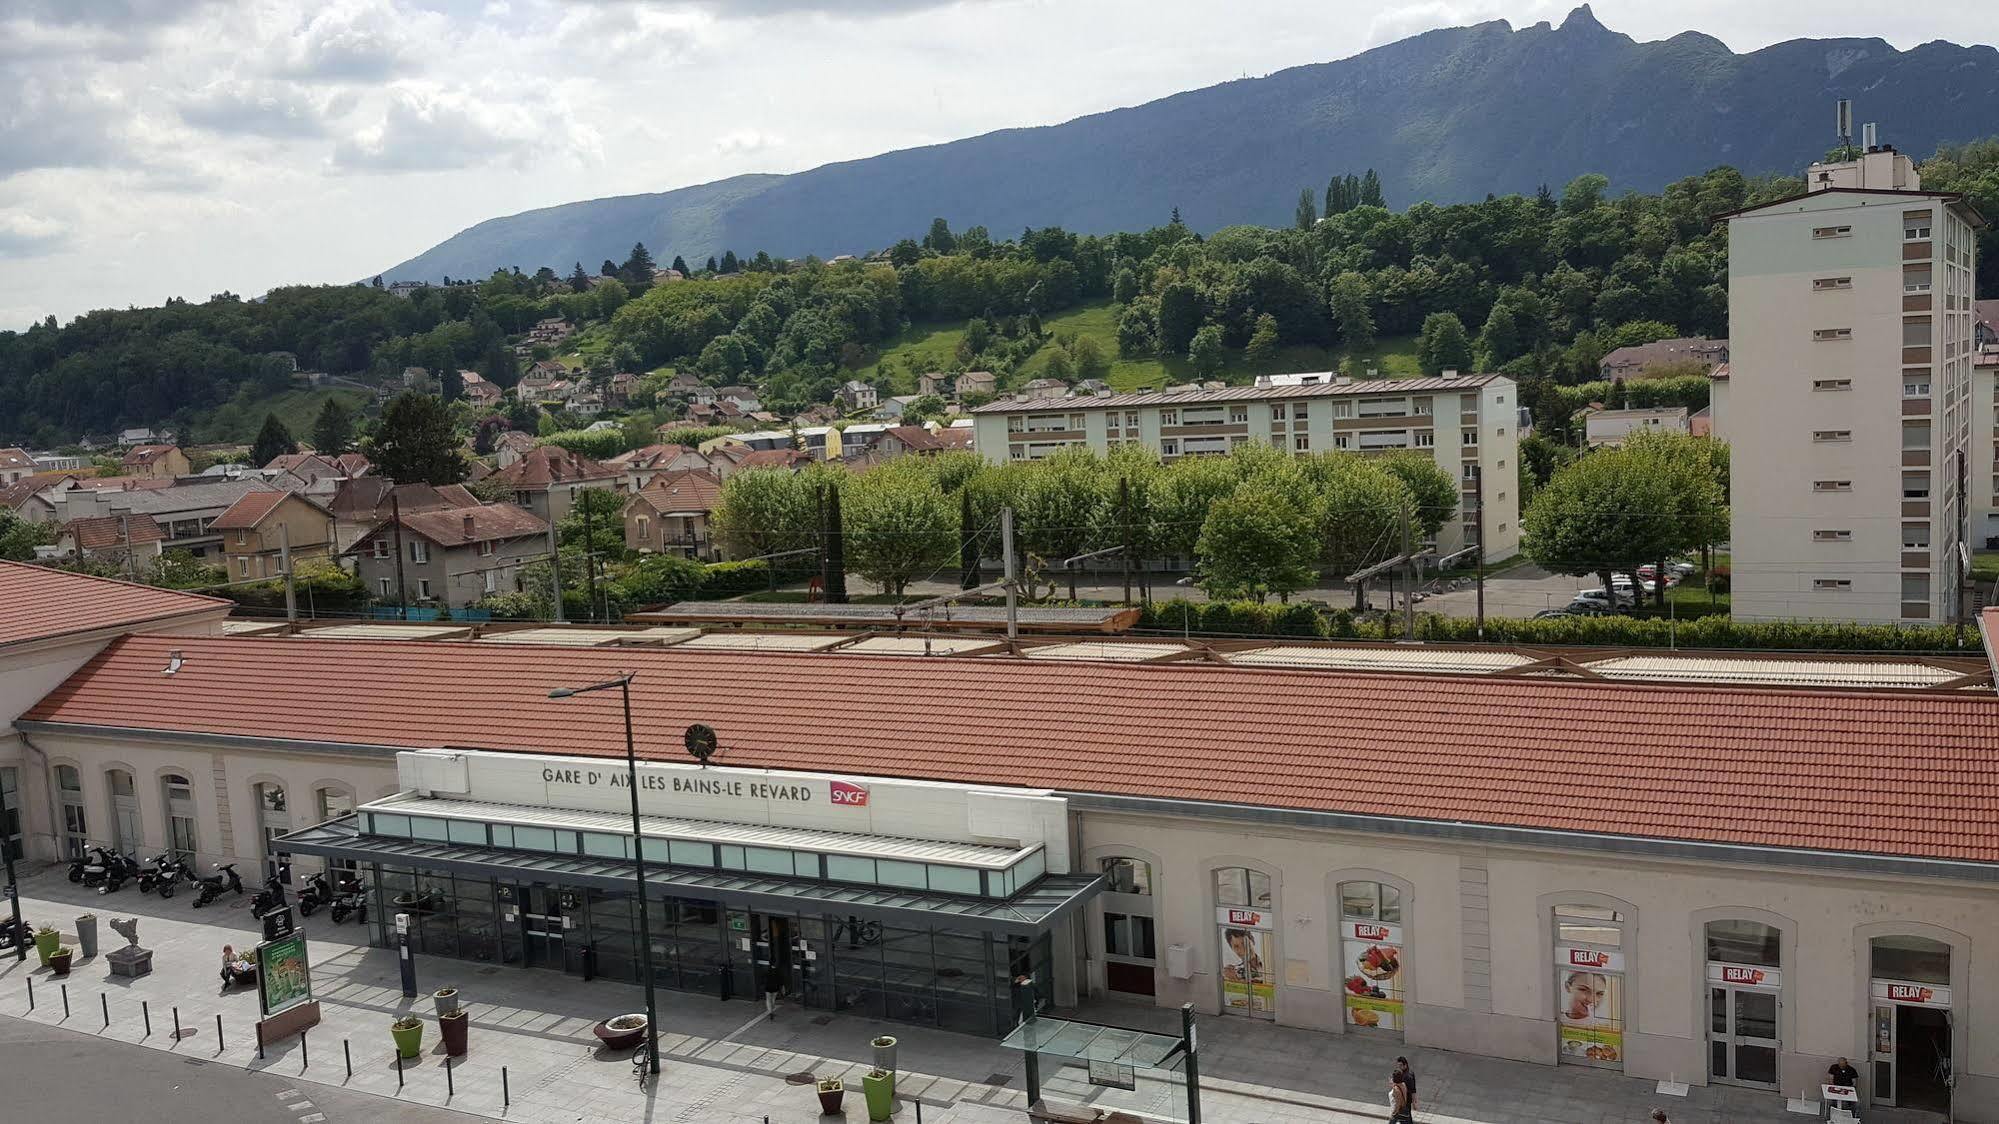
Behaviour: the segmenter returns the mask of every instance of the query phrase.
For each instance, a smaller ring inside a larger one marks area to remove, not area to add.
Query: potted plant
[[[894,1097],[894,1072],[877,1068],[862,1076],[863,1088],[870,1121],[882,1121],[891,1119]]]
[[[72,948],[63,946],[49,957],[49,965],[56,977],[65,977],[69,974],[74,952]]]
[[[448,1055],[454,1057],[461,1057],[466,1053],[469,1024],[468,1014],[464,1009],[455,1007],[450,1011],[439,1015],[440,1032]]]
[[[423,1024],[421,1019],[413,1015],[407,1015],[397,1019],[392,1023],[391,1032],[398,1054],[404,1058],[414,1058],[418,1056],[421,1047]]]
[[[98,955],[97,932],[97,916],[93,913],[87,913],[76,918],[78,942],[82,957],[86,959],[93,958]]]
[[[45,926],[35,932],[35,944],[37,953],[42,966],[48,967],[52,956],[60,945],[60,934],[52,927]]]
[[[445,987],[436,990],[433,994],[433,999],[437,1014],[441,1017],[459,1009],[459,991],[454,987]]]
[[[647,1016],[642,1013],[630,1013],[598,1023],[592,1030],[607,1049],[616,1050],[634,1048],[643,1039],[647,1028]]]
[[[896,1070],[896,1049],[898,1040],[893,1036],[883,1035],[872,1038],[873,1064],[875,1069],[888,1071],[892,1073]]]
[[[817,1094],[822,1114],[831,1115],[843,1115],[844,1085],[843,1080],[837,1076],[818,1080],[816,1084]]]

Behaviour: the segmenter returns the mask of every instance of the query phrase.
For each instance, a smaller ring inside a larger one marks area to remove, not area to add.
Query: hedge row
[[[1977,629],[1966,628],[1964,647],[1957,646],[1955,628],[1949,625],[1899,626],[1805,622],[1736,622],[1720,614],[1687,621],[1623,617],[1567,617],[1542,619],[1486,618],[1483,643],[1535,646],[1601,646],[1963,654],[1981,652]],[[1179,599],[1146,605],[1137,626],[1140,631],[1221,636],[1394,640],[1404,636],[1400,614],[1357,616],[1351,611],[1306,603],[1196,602]],[[1419,640],[1445,642],[1479,642],[1475,620],[1420,613],[1414,631]]]

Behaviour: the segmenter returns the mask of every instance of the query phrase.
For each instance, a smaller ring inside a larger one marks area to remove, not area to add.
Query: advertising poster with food
[[[1401,926],[1349,920],[1343,923],[1342,944],[1343,991],[1346,1023],[1351,1026],[1392,1030],[1404,1030],[1404,979],[1406,968],[1403,958],[1403,938]]]
[[[1622,1063],[1622,975],[1608,972],[1566,968],[1557,971],[1557,1008],[1559,1031],[1559,1049],[1564,1060],[1611,1064]]]
[[[1265,930],[1242,927],[1227,927],[1221,930],[1222,989],[1224,1007],[1231,1012],[1264,1014],[1274,1011],[1275,991],[1269,968],[1269,933]]]
[[[311,1000],[311,988],[304,935],[295,934],[259,946],[259,992],[263,1015],[271,1016]]]

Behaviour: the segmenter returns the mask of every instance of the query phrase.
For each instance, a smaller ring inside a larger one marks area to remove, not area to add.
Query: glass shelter
[[[1019,995],[1054,995],[1051,930],[1102,889],[1102,874],[1048,874],[1043,846],[1009,847],[646,815],[641,821],[655,985],[727,998],[774,995],[802,1005],[996,1036],[1020,1021]],[[273,841],[287,851],[355,865],[370,888],[371,944],[390,946],[396,914],[410,915],[413,946],[421,953],[636,982],[642,970],[629,815],[425,797],[404,793]]]

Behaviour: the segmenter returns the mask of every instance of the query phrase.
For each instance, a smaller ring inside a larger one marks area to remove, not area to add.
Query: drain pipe
[[[57,833],[61,818],[57,803],[52,768],[48,754],[31,740],[26,732],[16,729],[16,733],[23,745],[32,751],[41,761],[40,775],[49,813],[47,837],[51,840],[51,852],[60,862],[62,851]],[[24,824],[23,837],[24,845],[30,836]]]

